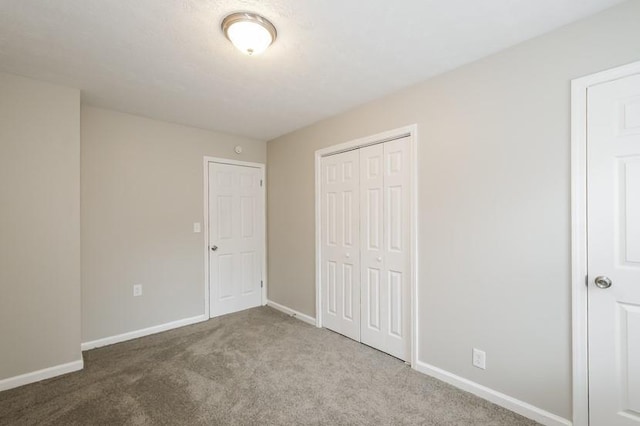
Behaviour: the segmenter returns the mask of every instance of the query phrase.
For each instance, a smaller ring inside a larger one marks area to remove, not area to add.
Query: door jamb
[[[315,151],[315,240],[316,256],[315,260],[316,268],[315,286],[316,290],[316,327],[322,327],[322,298],[320,258],[321,248],[321,202],[320,198],[321,172],[321,158],[328,155],[340,153],[409,136],[410,180],[409,186],[410,224],[409,233],[411,237],[410,244],[410,297],[411,301],[410,316],[411,333],[410,338],[410,364],[413,369],[417,369],[418,351],[418,285],[418,264],[417,260],[418,252],[418,229],[417,210],[418,206],[417,177],[418,170],[417,163],[417,150],[418,132],[417,123],[381,133],[346,142]]]
[[[640,73],[640,61],[630,64],[571,80],[571,200],[572,234],[571,238],[572,254],[572,355],[573,421],[575,425],[589,425],[588,349],[588,318],[587,313],[588,294],[587,279],[588,273],[587,260],[587,92],[590,87]]]
[[[209,265],[209,249],[210,245],[209,236],[209,164],[216,163],[257,168],[261,171],[262,188],[261,193],[263,212],[261,224],[263,244],[262,275],[262,280],[263,284],[262,288],[261,301],[262,306],[266,305],[267,299],[267,265],[266,222],[266,185],[265,164],[261,163],[249,162],[234,160],[223,158],[204,156],[203,161],[203,172],[204,180],[203,184],[204,192],[203,204],[204,208],[203,212],[204,252],[204,282],[205,314],[207,319],[211,318],[210,303],[210,288]]]

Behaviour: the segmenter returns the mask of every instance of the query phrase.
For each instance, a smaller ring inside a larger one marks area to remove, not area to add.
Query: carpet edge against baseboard
[[[572,426],[572,422],[566,419],[530,404],[507,395],[429,364],[418,360],[416,363],[416,370],[421,373],[443,381],[455,387],[468,392],[502,407],[547,426]],[[266,305],[311,325],[316,325],[316,319],[273,301],[267,300]]]
[[[516,413],[547,426],[573,426],[571,421],[525,402],[454,374],[448,371],[418,360],[416,363],[416,370],[421,373],[436,378],[460,389],[466,391]]]
[[[418,372],[433,377],[491,402],[509,410],[548,426],[572,426],[571,421],[522,401],[424,362],[417,360],[415,368]],[[184,319],[108,337],[87,342],[81,344],[82,351],[122,342],[205,321],[210,319],[203,315]],[[73,372],[84,369],[84,363],[81,359],[76,361],[47,368],[0,380],[0,392]],[[316,326],[316,319],[312,317],[268,299],[266,305],[270,307],[311,325]]]
[[[0,392],[48,379],[70,373],[84,369],[84,364],[83,359],[82,359],[46,368],[0,380]]]
[[[84,351],[139,338],[190,325],[205,321],[209,319],[205,314],[192,317],[166,323],[142,329],[132,331],[116,335],[85,342],[81,344],[81,350]]]
[[[205,315],[200,315],[183,319],[142,329],[81,343],[81,351],[84,351],[96,348],[139,338],[181,327],[198,323],[210,319]],[[73,372],[81,370],[84,368],[83,358],[79,360],[42,369],[3,379],[0,380],[0,392]]]
[[[299,320],[314,326],[316,325],[316,318],[315,318],[278,303],[267,299],[266,305],[281,312],[282,312]]]

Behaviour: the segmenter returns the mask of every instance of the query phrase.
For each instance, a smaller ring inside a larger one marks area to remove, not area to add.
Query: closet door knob
[[[377,260],[378,262],[382,262],[382,257],[378,257]]]

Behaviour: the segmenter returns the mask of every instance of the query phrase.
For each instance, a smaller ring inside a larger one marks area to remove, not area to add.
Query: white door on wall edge
[[[587,94],[587,191],[588,287],[589,415],[590,426],[640,426],[640,74],[590,87]]]
[[[264,205],[261,183],[262,172],[260,168],[211,162],[209,166],[209,248],[208,252],[209,262],[209,280],[210,318],[262,305],[262,269],[264,254],[264,231],[263,227]]]

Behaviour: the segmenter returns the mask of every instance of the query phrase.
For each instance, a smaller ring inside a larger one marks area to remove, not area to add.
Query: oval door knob
[[[595,278],[595,285],[600,288],[603,289],[607,289],[612,286],[612,283],[611,279],[605,276],[599,276]]]
[[[350,258],[350,254],[348,253],[346,253],[345,256],[346,258]]]
[[[377,260],[379,262],[383,261],[382,260],[382,257],[378,257]]]
[[[211,248],[212,251],[215,251],[219,248],[215,245],[213,245]]]

